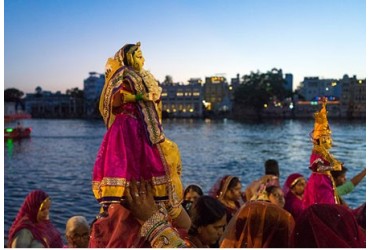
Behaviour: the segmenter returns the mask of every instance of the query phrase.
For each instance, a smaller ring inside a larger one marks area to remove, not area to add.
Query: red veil
[[[38,222],[37,217],[39,209],[44,200],[49,197],[48,194],[41,190],[34,190],[27,195],[9,231],[8,243],[8,247],[11,247],[11,244],[15,237],[18,232],[23,229],[28,229],[32,234],[35,240],[39,241],[46,247],[59,248],[63,247],[63,242],[60,233],[49,220],[46,220]]]
[[[366,238],[356,221],[355,218],[349,209],[341,205],[331,204],[314,204],[307,208],[303,212],[296,222],[291,244],[292,247],[299,248],[366,248]]]

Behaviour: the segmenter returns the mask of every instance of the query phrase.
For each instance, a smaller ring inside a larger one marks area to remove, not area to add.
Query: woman
[[[304,209],[313,204],[321,203],[328,204],[339,204],[339,198],[336,192],[335,187],[336,187],[330,171],[337,171],[342,169],[342,163],[335,159],[329,152],[329,150],[332,146],[331,131],[328,124],[326,106],[327,99],[324,97],[322,100],[322,108],[320,112],[315,113],[315,122],[314,129],[311,134],[313,145],[312,153],[310,159],[310,167],[312,173],[307,183],[302,203]]]
[[[366,239],[365,235],[357,223],[356,220],[349,209],[341,205],[333,204],[314,204],[304,210],[296,222],[292,240],[291,247],[298,248],[366,248]]]
[[[9,231],[8,243],[8,247],[15,248],[63,248],[63,242],[60,233],[49,220],[49,211],[51,204],[51,200],[47,193],[41,190],[34,190],[27,195]]]
[[[233,176],[226,175],[218,180],[214,185],[210,191],[210,196],[216,198],[226,207],[227,211],[227,221],[229,222],[233,215],[237,212],[240,207],[241,191],[241,182],[237,177]]]
[[[208,196],[200,196],[195,202],[191,210],[191,218],[192,224],[189,230],[188,235],[185,239],[188,247],[203,248],[207,248],[217,243],[223,233],[224,229],[226,225],[226,210],[224,206],[216,199],[212,197]]]
[[[289,175],[286,181],[285,182],[283,189],[285,197],[285,204],[284,209],[291,213],[294,218],[297,219],[303,210],[302,205],[302,199],[303,197],[306,184],[305,178],[301,174],[297,173],[292,173],[294,174]]]
[[[229,223],[221,239],[220,248],[286,248],[289,246],[290,236],[294,227],[294,219],[288,212],[276,205],[265,201],[252,201],[244,204],[239,211]]]
[[[277,186],[270,186],[266,188],[266,190],[267,196],[270,202],[282,208],[284,208],[285,202],[284,194],[281,188]]]
[[[192,205],[199,197],[203,195],[203,191],[202,190],[199,186],[193,184],[188,186],[187,186],[184,192],[182,205],[189,214],[190,212],[190,210]]]

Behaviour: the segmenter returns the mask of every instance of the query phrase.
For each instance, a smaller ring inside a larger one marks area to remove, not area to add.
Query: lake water
[[[23,121],[23,125],[32,128],[32,138],[16,141],[4,141],[4,237],[7,238],[8,231],[26,195],[33,189],[44,189],[52,198],[53,202],[50,213],[51,219],[64,235],[65,225],[68,218],[74,215],[83,215],[91,222],[100,209],[91,191],[91,177],[96,154],[106,130],[102,121],[76,120],[58,120],[32,119]],[[300,171],[307,179],[311,173],[308,168],[312,145],[309,134],[313,127],[314,119],[302,120],[285,120],[256,123],[242,123],[229,120],[204,120],[179,119],[175,120],[165,120],[163,124],[166,136],[178,144],[182,156],[183,168],[183,186],[194,183],[200,185],[207,192],[219,177],[228,174],[240,177],[244,188],[252,181],[264,174],[264,161],[270,158],[278,160],[281,174],[281,186],[289,174]],[[348,168],[347,178],[348,180],[366,166],[366,121],[330,121],[334,144],[331,153]],[[366,184],[364,179],[351,194],[343,197],[353,209],[365,202]],[[11,127],[16,125],[11,123],[4,126]]]

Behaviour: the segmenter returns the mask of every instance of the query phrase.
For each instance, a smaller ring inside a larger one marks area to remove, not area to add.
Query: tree
[[[173,84],[173,80],[172,76],[168,75],[165,76],[164,84],[168,84],[169,85]]]
[[[66,90],[66,94],[71,96],[72,97],[79,98],[83,98],[84,96],[84,91],[79,89],[76,87],[74,88],[68,89]]]
[[[22,97],[23,97],[24,93],[21,91],[15,88],[9,88],[4,91],[4,101],[7,102],[20,102]]]
[[[263,108],[265,104],[269,103],[272,99],[282,100],[292,94],[284,88],[285,79],[283,77],[282,70],[278,70],[274,68],[266,73],[252,72],[248,75],[243,75],[241,85],[235,90],[234,97],[234,102],[242,106],[248,106],[254,108],[258,115]]]

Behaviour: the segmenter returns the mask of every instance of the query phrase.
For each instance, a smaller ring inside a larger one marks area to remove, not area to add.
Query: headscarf
[[[291,247],[298,248],[366,248],[366,238],[349,209],[343,206],[334,204],[314,204],[303,211],[303,212],[296,222],[296,225],[293,234],[291,245]]]
[[[279,179],[277,176],[271,175],[264,175],[258,180],[254,181],[246,188],[245,193],[245,201],[258,200],[264,200],[268,201],[269,199],[266,192],[266,188],[272,186],[278,186],[279,188]]]
[[[238,177],[227,175],[218,179],[209,192],[209,195],[220,200],[221,200],[224,198],[225,194],[229,187],[230,183],[233,178],[237,178]]]
[[[34,239],[40,242],[46,247],[63,247],[63,242],[61,236],[59,232],[53,225],[49,220],[37,221],[37,216],[40,208],[43,202],[49,197],[48,194],[41,190],[34,190],[27,195],[9,231],[8,243],[8,247],[11,247],[12,242],[19,231],[23,229],[28,229],[32,234]]]
[[[107,211],[107,216],[97,219],[95,223],[91,226],[91,232],[89,244],[89,248],[130,248],[132,247],[137,248],[146,247],[150,247],[147,242],[145,243],[144,238],[140,238],[140,230],[141,226],[137,219],[134,217],[130,211],[120,204],[110,204]]]
[[[229,223],[221,239],[220,248],[284,248],[288,247],[291,233],[294,227],[294,219],[288,212],[274,204],[262,201],[252,201],[244,204]]]
[[[115,115],[113,112],[113,97],[118,91],[123,90],[123,83],[126,82],[131,86],[125,91],[132,92],[133,95],[151,93],[155,93],[160,98],[162,89],[158,85],[158,83],[150,72],[142,69],[141,72],[136,72],[132,69],[133,63],[133,53],[141,46],[140,42],[134,44],[127,44],[115,53],[114,58],[109,58],[106,64],[105,83],[100,97],[99,106],[99,110],[104,120],[106,127],[109,128],[113,123],[115,119]],[[156,100],[156,103],[147,101],[136,101],[142,121],[145,127],[145,133],[151,145],[160,143],[164,141],[165,137],[161,123],[161,111],[162,109],[160,99]]]
[[[298,173],[294,173],[290,175],[289,175],[284,184],[283,189],[284,194],[286,195],[290,190],[299,180],[304,179],[304,176]]]

